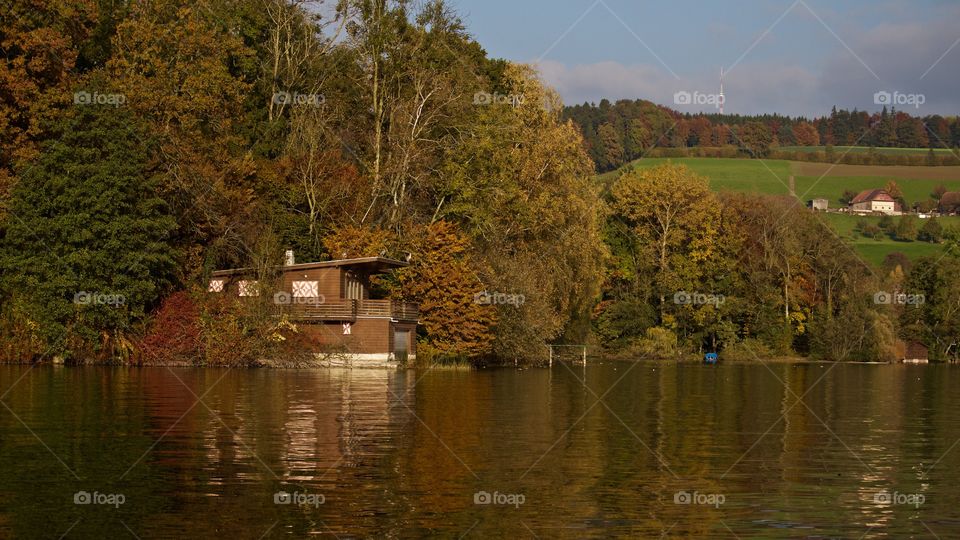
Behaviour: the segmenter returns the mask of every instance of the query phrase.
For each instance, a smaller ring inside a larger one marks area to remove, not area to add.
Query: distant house
[[[298,323],[302,331],[315,338],[323,345],[333,351],[343,351],[343,356],[356,366],[378,363],[395,363],[416,357],[416,334],[419,315],[418,304],[371,298],[371,280],[373,276],[408,266],[408,263],[382,257],[370,257],[295,264],[292,252],[288,252],[285,264],[279,270],[279,281],[272,287],[262,287],[255,277],[255,272],[251,267],[213,271],[208,287],[210,294],[223,294],[239,297],[255,297],[274,288],[273,302],[280,313],[285,313],[290,320]]]
[[[826,199],[820,198],[809,200],[807,205],[811,210],[826,211],[828,208],[829,201]]]
[[[899,203],[886,191],[882,189],[874,189],[872,190],[864,190],[851,200],[849,205],[851,213],[881,213],[891,215],[896,215],[900,213]]]
[[[938,212],[942,215],[954,215],[960,212],[960,192],[953,191],[955,192],[946,192],[941,196],[938,207]]]

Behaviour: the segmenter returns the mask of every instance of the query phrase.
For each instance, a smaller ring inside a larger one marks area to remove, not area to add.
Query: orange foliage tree
[[[333,259],[344,259],[375,256],[387,253],[390,242],[390,232],[383,229],[346,225],[334,229],[331,233],[324,237],[323,242],[324,247]]]
[[[473,257],[469,240],[452,222],[439,221],[419,228],[410,236],[411,265],[397,272],[397,289],[393,294],[403,300],[419,302],[421,323],[424,333],[419,354],[430,357],[431,353],[449,357],[481,358],[490,352],[494,337],[493,328],[496,322],[496,310],[491,306],[482,304],[477,301],[485,288],[474,270],[478,263]]]

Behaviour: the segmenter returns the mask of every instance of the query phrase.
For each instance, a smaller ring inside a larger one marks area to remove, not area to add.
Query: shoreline
[[[517,365],[510,363],[477,366],[469,364],[447,364],[439,363],[431,365],[406,364],[392,361],[347,362],[319,359],[315,361],[292,361],[288,363],[272,361],[263,361],[253,364],[239,365],[217,364],[198,364],[180,361],[137,363],[103,362],[88,362],[78,363],[58,361],[20,362],[0,362],[0,365],[22,366],[99,367],[160,368],[262,369],[291,370],[346,369],[399,371],[414,370],[474,371],[488,369],[551,369],[547,363]],[[717,364],[708,365],[698,358],[626,358],[600,355],[587,360],[586,365],[601,363],[644,363],[654,365],[703,365],[711,367],[718,365],[809,364],[900,365],[949,365],[951,362],[849,361],[836,361],[820,360],[797,356],[782,356],[751,360],[725,360],[721,358]],[[572,361],[576,365],[584,365],[578,361]]]

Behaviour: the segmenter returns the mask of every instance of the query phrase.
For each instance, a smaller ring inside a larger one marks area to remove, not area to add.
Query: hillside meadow
[[[883,188],[890,179],[896,181],[908,202],[928,199],[936,186],[942,184],[950,191],[960,190],[960,167],[926,167],[850,165],[770,160],[709,158],[648,158],[633,162],[622,169],[599,175],[598,180],[608,189],[628,167],[649,168],[668,161],[685,165],[695,172],[708,178],[712,189],[719,192],[728,191],[780,195],[789,195],[790,175],[794,176],[795,195],[805,204],[810,198],[828,198],[831,209],[841,206],[840,200],[846,190],[857,192],[868,189]],[[855,247],[857,253],[865,260],[874,265],[880,265],[888,253],[901,251],[912,259],[942,253],[942,246],[923,242],[900,242],[887,238],[876,240],[862,237],[853,230],[859,217],[833,213],[823,213],[822,220],[837,234]],[[960,217],[941,218],[945,226],[960,226]],[[878,222],[880,217],[866,217],[867,221]],[[889,150],[911,150],[907,149],[884,149]]]

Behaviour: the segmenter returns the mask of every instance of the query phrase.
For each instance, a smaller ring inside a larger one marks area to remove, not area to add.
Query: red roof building
[[[882,189],[874,189],[870,190],[864,190],[851,200],[849,205],[852,213],[880,213],[893,215],[901,212],[899,203],[886,191]]]

